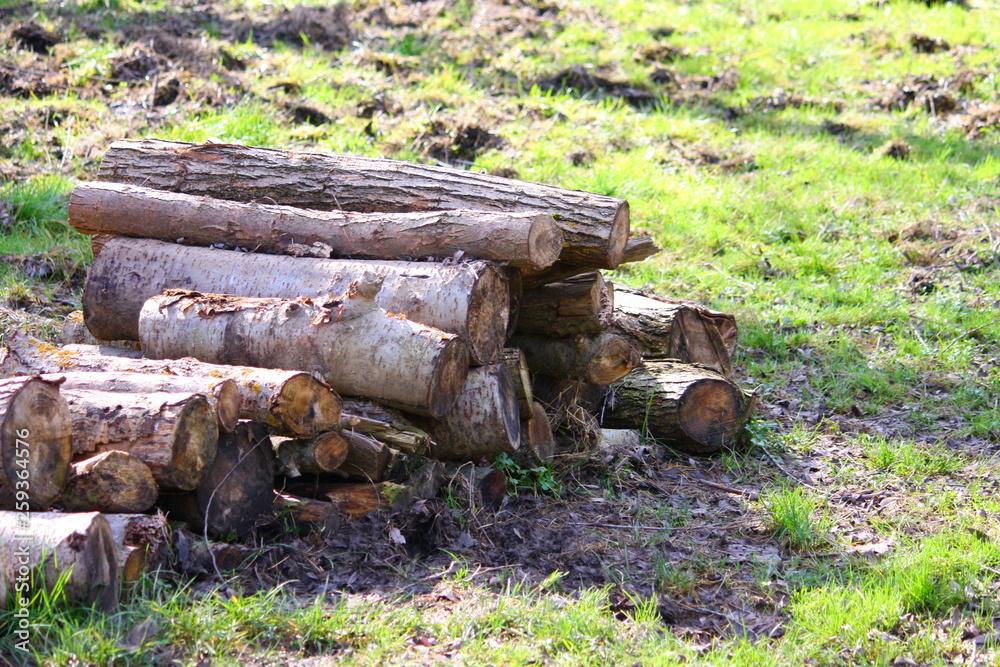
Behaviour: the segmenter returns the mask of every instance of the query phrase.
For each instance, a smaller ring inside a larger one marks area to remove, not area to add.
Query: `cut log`
[[[196,393],[204,395],[217,418],[220,429],[224,432],[231,432],[238,422],[240,413],[240,388],[232,379],[203,376],[187,376],[140,373],[102,372],[69,372],[44,376],[48,379],[66,378],[61,387],[65,390],[90,390],[117,393],[152,393],[156,392],[177,393]]]
[[[743,428],[749,418],[753,401],[736,384],[719,373],[699,367],[667,361],[648,361],[612,387],[614,403],[605,408],[603,425],[612,428],[636,429],[668,446],[688,453],[707,454],[737,447],[741,443]]]
[[[532,406],[533,413],[531,418],[523,421],[521,427],[521,442],[518,450],[511,455],[514,461],[524,468],[531,468],[551,464],[555,451],[555,442],[550,421],[544,407],[539,403],[535,402]]]
[[[357,517],[381,510],[403,510],[417,500],[436,496],[444,482],[444,464],[438,461],[429,461],[404,483],[387,482],[360,484],[347,484],[332,486],[326,489],[325,493],[339,512],[349,517]]]
[[[113,450],[125,451],[146,464],[160,488],[190,490],[197,486],[205,469],[215,457],[219,431],[216,418],[204,395],[189,393],[165,393],[129,394],[82,390],[63,391],[73,417],[73,454],[90,454]]]
[[[622,263],[633,263],[642,261],[657,254],[661,249],[650,236],[645,235],[640,237],[630,238],[627,243]]]
[[[286,299],[237,297],[172,290],[148,300],[140,315],[140,336],[146,356],[162,359],[192,357],[211,363],[268,366],[319,372],[338,393],[367,397],[418,414],[439,417],[450,411],[465,380],[470,361],[467,345],[457,336],[387,314],[373,302],[379,287],[377,282],[354,285],[340,297]]]
[[[62,590],[68,600],[94,604],[103,611],[110,611],[117,605],[118,587],[118,552],[108,522],[100,513],[42,513],[0,512],[0,604],[5,604],[5,594],[11,595],[20,609],[28,606],[27,589],[18,586],[29,582],[42,583],[50,592],[65,571],[71,571]]]
[[[431,436],[425,431],[415,426],[397,410],[359,399],[345,399],[341,422],[341,429],[366,434],[395,449],[412,454],[423,455],[431,444]]]
[[[232,433],[223,435],[218,441],[218,453],[195,490],[185,493],[161,494],[160,505],[172,519],[187,521],[199,531],[205,530],[212,537],[240,537],[251,531],[260,516],[271,510],[274,497],[274,482],[275,464],[273,448],[264,425],[253,422],[241,422]]]
[[[434,439],[429,455],[438,460],[472,461],[485,457],[490,459],[499,453],[516,451],[520,442],[520,422],[514,385],[509,368],[502,364],[471,368],[464,388],[451,412],[442,419],[432,422],[428,429]]]
[[[546,269],[522,269],[524,289],[531,289],[544,285],[560,281],[605,267],[559,261]],[[660,249],[648,235],[628,240],[623,258],[622,264],[642,261],[660,251]]]
[[[102,341],[95,338],[86,327],[82,309],[70,313],[65,317],[60,335],[60,342],[64,345],[80,344],[93,345],[104,345],[129,350],[139,351],[139,345],[137,341]]]
[[[515,393],[517,397],[519,415],[522,421],[531,418],[533,414],[532,402],[534,402],[531,376],[525,355],[519,348],[504,348],[501,352],[498,363],[505,365],[509,368],[514,385]]]
[[[731,372],[731,354],[735,347],[736,329],[734,318],[691,303],[672,301],[634,289],[620,287],[617,292],[613,320],[608,330],[625,338],[646,359],[674,359],[681,362],[702,365],[724,374]]]
[[[117,237],[109,241],[92,266],[82,295],[87,326],[97,338],[138,340],[139,314],[145,300],[173,288],[250,297],[311,298],[346,292],[353,282],[383,281],[375,301],[388,312],[405,315],[407,319],[459,335],[470,345],[476,359],[484,364],[494,360],[506,335],[510,299],[507,275],[495,264],[477,261],[449,265],[411,262],[300,258],[185,246],[152,240]]]
[[[68,484],[60,496],[58,504],[67,511],[76,512],[98,511],[108,513],[130,513],[143,512],[154,506],[158,493],[158,487],[149,467],[139,459],[123,451],[109,450],[73,464]]]
[[[72,417],[66,400],[61,394],[58,381],[49,381],[34,377],[16,377],[0,381],[0,507],[23,511],[48,508],[58,497],[67,481],[72,453]]]
[[[330,431],[311,438],[297,439],[276,437],[272,440],[279,471],[286,476],[293,478],[306,474],[321,474],[335,471],[346,461],[348,453],[348,441],[337,432]]]
[[[564,239],[552,215],[533,212],[501,212],[478,210],[423,211],[376,213],[312,210],[269,204],[243,203],[151,189],[140,186],[111,183],[82,183],[74,189],[69,202],[69,225],[86,234],[109,233],[126,236],[208,246],[221,243],[229,247],[250,248],[257,252],[300,255],[311,246],[323,254],[312,256],[403,260],[451,257],[457,253],[473,258],[507,263],[512,266],[541,269],[558,260]]]
[[[138,581],[146,574],[166,566],[170,533],[165,516],[161,513],[151,514],[108,514],[104,516],[108,522],[115,544],[119,551],[120,581],[124,588]]]
[[[510,345],[523,349],[528,361],[531,371],[555,377],[574,379],[597,385],[607,385],[623,377],[640,363],[640,356],[625,339],[617,335],[605,333],[593,335],[583,334],[560,338],[553,338],[536,334],[518,334],[511,338]]]
[[[585,333],[593,334],[603,332],[610,323],[613,309],[613,290],[597,270],[562,281],[549,284],[525,291],[522,302],[516,331],[523,333],[533,333],[559,337]]]
[[[351,480],[364,482],[401,481],[410,476],[423,462],[422,457],[415,453],[402,451],[390,447],[371,435],[351,430],[344,430],[340,433],[348,443],[346,459],[337,471]]]
[[[460,465],[447,465],[444,470],[446,494],[461,508],[475,511],[480,509],[493,510],[498,509],[507,495],[508,480],[502,471],[486,466],[478,466],[469,463]]]
[[[313,524],[328,532],[333,532],[339,527],[340,519],[339,512],[332,502],[300,497],[285,493],[276,493],[273,508],[277,518],[288,517],[294,522],[299,523]]]
[[[101,180],[141,185],[158,189],[239,201],[262,201],[313,209],[355,211],[416,211],[470,209],[505,212],[538,212],[556,215],[558,225],[565,238],[560,259],[597,268],[616,268],[622,259],[630,231],[628,202],[607,196],[512,180],[454,168],[422,165],[377,158],[283,151],[222,144],[194,144],[147,139],[115,142],[106,153],[99,172]]]
[[[279,434],[306,437],[337,428],[340,423],[340,397],[329,386],[305,372],[209,364],[190,359],[171,360],[167,361],[129,358],[118,354],[126,351],[111,348],[81,345],[58,347],[46,344],[21,333],[16,333],[8,337],[8,356],[6,361],[0,361],[0,373],[6,374],[21,368],[34,373],[57,373],[62,371],[125,372],[185,377],[206,377],[218,379],[231,379],[237,383],[240,393],[240,418],[264,422]]]

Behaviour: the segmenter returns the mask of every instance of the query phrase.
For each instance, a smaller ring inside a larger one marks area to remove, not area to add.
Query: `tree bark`
[[[81,390],[63,391],[73,417],[73,452],[80,455],[122,449],[147,465],[160,488],[188,490],[198,486],[206,467],[215,459],[219,432],[216,418],[203,395],[188,393],[166,393],[128,394]]]
[[[242,247],[258,252],[316,256],[403,260],[452,257],[458,253],[472,258],[496,261],[519,267],[541,269],[555,263],[562,249],[563,236],[551,214],[524,213],[469,210],[368,213],[311,210],[270,204],[243,203],[163,191],[140,186],[111,183],[82,183],[73,190],[69,205],[69,224],[84,234],[104,233],[206,246],[221,243],[231,248]]]
[[[418,414],[440,417],[450,410],[465,380],[470,361],[467,345],[457,336],[389,315],[374,304],[378,283],[362,283],[338,298],[311,299],[274,299],[225,296],[173,290],[148,300],[140,315],[140,335],[146,355],[153,358],[193,357],[206,362],[306,370],[320,373],[337,393],[366,397]]]
[[[445,466],[444,471],[446,491],[460,507],[474,511],[479,509],[494,510],[498,509],[507,495],[508,481],[505,474],[499,470],[486,466],[477,466],[471,463],[458,465],[452,464]]]
[[[239,201],[259,200],[304,208],[353,211],[425,211],[476,209],[489,211],[538,212],[554,215],[565,239],[560,259],[601,268],[615,269],[622,260],[629,233],[629,209],[627,201],[601,195],[512,180],[458,169],[355,156],[292,152],[221,144],[195,144],[150,140],[114,142],[106,153],[99,172],[101,180],[135,184],[165,190]]]
[[[514,385],[509,368],[502,364],[472,368],[465,385],[452,411],[441,420],[428,420],[427,427],[433,439],[429,454],[433,458],[441,460],[463,461],[478,460],[484,457],[492,459],[498,453],[516,451],[520,441],[520,422]]]
[[[240,413],[240,388],[232,379],[203,376],[187,376],[156,374],[112,372],[69,372],[46,376],[50,379],[65,378],[62,388],[66,390],[87,390],[117,393],[152,393],[156,392],[177,393],[195,393],[204,395],[216,417],[219,427],[224,432],[231,432],[238,422]]]
[[[702,365],[724,374],[731,373],[731,355],[735,348],[736,330],[734,317],[690,303],[667,300],[638,290],[620,287],[617,292],[613,320],[608,330],[625,338],[646,359],[674,359],[681,362]]]
[[[32,373],[55,373],[71,371],[160,374],[172,377],[205,377],[232,380],[237,383],[240,393],[240,418],[264,422],[281,435],[306,437],[337,428],[340,423],[341,398],[324,383],[304,372],[202,363],[192,359],[164,360],[135,359],[119,355],[125,351],[112,348],[81,345],[58,347],[46,344],[19,332],[8,337],[9,353],[6,361],[0,361],[0,373],[7,374],[20,370]]]
[[[313,524],[328,532],[334,532],[339,527],[340,517],[337,509],[332,502],[300,497],[285,493],[276,493],[273,508],[277,518],[288,517],[294,522],[299,523]]]
[[[534,402],[532,406],[532,417],[521,422],[521,442],[517,451],[511,455],[514,461],[526,468],[547,465],[551,463],[555,453],[555,441],[551,425],[545,409],[540,403]]]
[[[149,467],[139,459],[123,451],[109,450],[73,464],[68,483],[57,503],[67,511],[74,512],[98,511],[108,513],[130,513],[143,512],[154,506],[158,493],[158,487]]]
[[[510,345],[521,348],[527,357],[529,367],[535,372],[555,377],[574,379],[597,385],[607,385],[625,376],[641,362],[640,356],[624,338],[613,334],[605,333],[596,335],[580,334],[575,336],[556,338],[535,334],[518,334],[511,338]]]
[[[161,513],[149,514],[109,514],[105,515],[119,554],[120,575],[119,579],[124,586],[135,583],[144,575],[166,564],[170,532],[165,516]]]
[[[67,402],[60,392],[60,381],[23,376],[0,380],[0,508],[23,510],[48,508],[60,494],[68,479],[72,450],[73,421]]]
[[[107,521],[100,513],[46,513],[0,512],[0,606],[6,607],[5,594],[16,596],[23,608],[30,593],[24,589],[18,590],[17,586],[39,571],[45,587],[51,591],[63,571],[72,570],[63,588],[67,599],[97,605],[102,611],[110,611],[117,605],[118,587],[118,551]]]
[[[531,418],[533,414],[532,404],[534,400],[530,369],[527,364],[527,360],[522,350],[518,348],[504,348],[501,352],[498,363],[505,365],[509,368],[514,385],[515,395],[517,396],[519,417],[522,421]]]
[[[742,442],[742,430],[750,416],[753,400],[738,388],[736,384],[719,373],[699,367],[668,361],[648,361],[610,388],[614,401],[605,408],[602,426],[613,428],[635,429],[675,449],[696,454],[708,454],[737,447]]]
[[[302,439],[282,438],[273,438],[274,451],[279,471],[288,477],[295,478],[304,474],[321,474],[335,471],[344,463],[348,455],[348,441],[337,432],[330,431],[311,438]]]
[[[423,459],[419,454],[399,450],[388,446],[372,435],[350,430],[345,430],[340,433],[348,443],[348,453],[345,461],[338,471],[352,481],[365,482],[400,481],[406,479],[423,463]]]
[[[506,335],[510,297],[507,277],[500,267],[487,262],[477,261],[449,265],[413,262],[299,258],[184,246],[145,239],[118,237],[109,241],[90,269],[84,290],[83,301],[87,326],[97,338],[138,340],[139,314],[145,300],[173,288],[252,297],[313,298],[344,293],[356,281],[383,281],[375,300],[380,307],[413,321],[459,335],[468,343],[479,363],[490,363],[496,356]]]
[[[190,522],[198,531],[206,530],[213,537],[233,536],[240,537],[251,531],[260,516],[271,510],[274,498],[275,459],[272,445],[264,424],[242,421],[234,432],[219,438],[218,453],[195,490],[185,493],[161,494],[160,504],[171,518]]]
[[[559,337],[583,333],[594,334],[604,331],[610,322],[614,305],[613,290],[597,270],[562,281],[538,287],[525,291],[522,302],[516,331],[522,333],[533,333]]]
[[[346,399],[344,405],[340,429],[366,434],[393,448],[403,452],[419,455],[423,455],[430,446],[431,436],[425,431],[417,427],[397,410],[359,399]]]

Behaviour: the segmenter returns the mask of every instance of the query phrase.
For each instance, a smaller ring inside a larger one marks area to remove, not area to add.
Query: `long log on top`
[[[516,331],[520,333],[534,333],[557,337],[582,333],[595,334],[604,331],[610,322],[614,305],[613,289],[597,270],[562,281],[524,291]]]
[[[113,450],[125,451],[146,464],[160,488],[188,490],[197,487],[206,468],[215,458],[219,431],[216,418],[204,396],[200,394],[178,393],[127,394],[84,390],[68,390],[63,392],[73,417],[73,450],[75,454],[90,454]]]
[[[140,315],[139,332],[145,354],[152,358],[194,357],[205,362],[306,370],[320,373],[334,390],[342,394],[363,396],[418,414],[441,417],[451,409],[465,381],[470,361],[467,345],[458,336],[389,315],[373,302],[379,283],[363,283],[351,286],[341,297],[283,299],[239,297],[172,290],[148,300]]]
[[[139,459],[126,452],[118,450],[109,450],[73,464],[68,484],[61,494],[58,503],[63,509],[72,512],[98,511],[108,513],[131,513],[144,512],[153,506],[158,495],[158,487],[149,467]]]
[[[244,203],[164,191],[133,185],[110,183],[82,183],[74,189],[69,202],[69,225],[86,234],[106,233],[198,245],[224,244],[229,247],[243,247],[258,252],[300,255],[304,252],[321,252],[312,256],[402,260],[451,257],[458,252],[471,258],[495,261],[532,269],[546,268],[557,260],[563,247],[563,236],[551,214],[467,210],[370,213],[312,210],[269,204]]]
[[[607,385],[623,377],[640,363],[640,356],[625,339],[614,334],[606,333],[593,335],[583,334],[559,338],[552,338],[536,334],[518,334],[510,339],[509,344],[522,349],[525,353],[532,371],[555,377],[563,377],[599,385]]]
[[[616,291],[613,318],[608,330],[625,338],[646,359],[674,359],[682,362],[702,365],[725,374],[731,372],[731,356],[735,350],[737,331],[734,317],[688,302],[670,300],[647,292],[619,286]]]
[[[25,511],[29,509],[45,509],[54,502],[67,482],[72,454],[72,417],[67,402],[60,392],[58,381],[49,381],[34,377],[16,377],[0,381],[0,507]]]
[[[64,573],[70,571],[63,588],[67,599],[96,605],[102,611],[111,611],[117,603],[118,589],[118,551],[107,521],[100,513],[59,513],[55,512],[31,513],[2,511],[0,515],[0,608],[8,608],[6,598],[8,594],[18,601],[17,607],[28,607],[28,592],[17,586],[28,581],[29,573],[41,571],[41,584],[51,591]]]
[[[688,453],[707,454],[736,447],[741,443],[743,428],[749,418],[754,398],[745,394],[735,383],[719,373],[699,367],[668,361],[648,361],[613,386],[614,402],[606,406],[602,425],[611,428],[637,429],[671,447]]]
[[[155,374],[108,372],[70,372],[50,375],[48,379],[65,378],[61,388],[68,390],[89,390],[119,393],[150,393],[157,392],[180,393],[198,393],[204,395],[217,418],[220,429],[225,432],[231,432],[238,422],[240,413],[240,391],[238,386],[232,379],[202,376],[187,376]]]
[[[311,209],[357,211],[430,211],[464,209],[545,213],[555,215],[565,239],[560,259],[597,268],[616,268],[622,260],[630,229],[628,202],[607,196],[519,181],[454,168],[422,165],[378,158],[285,151],[223,144],[195,144],[147,139],[114,142],[105,155],[99,171],[100,180],[134,184],[164,190],[241,201],[263,201]]]
[[[218,442],[218,453],[195,490],[184,493],[161,493],[159,503],[171,518],[190,522],[199,531],[204,529],[212,536],[243,536],[251,530],[260,516],[271,510],[273,504],[275,463],[273,449],[266,428],[261,424],[254,422],[241,422],[234,431],[221,437]]]
[[[444,418],[430,423],[428,429],[434,439],[428,454],[436,459],[462,461],[478,460],[484,457],[491,459],[499,453],[516,451],[520,442],[520,419],[514,385],[509,368],[502,364],[471,369],[464,387],[454,407]]]
[[[477,261],[449,265],[411,262],[300,258],[185,246],[153,240],[116,237],[107,243],[90,269],[82,298],[87,326],[97,338],[138,340],[139,314],[146,299],[173,288],[250,297],[311,298],[344,293],[354,281],[383,281],[375,301],[388,312],[404,315],[407,319],[460,335],[469,345],[477,362],[490,363],[498,352],[506,335],[510,299],[508,280],[501,268],[489,262]]]
[[[264,422],[279,434],[303,437],[338,428],[341,417],[341,398],[324,383],[305,372],[284,370],[210,364],[191,359],[169,360],[136,359],[126,356],[130,352],[104,346],[77,345],[61,347],[52,346],[19,332],[7,337],[6,357],[0,353],[0,376],[18,373],[99,372],[159,374],[169,377],[203,377],[232,380],[237,383],[240,393],[240,418]]]

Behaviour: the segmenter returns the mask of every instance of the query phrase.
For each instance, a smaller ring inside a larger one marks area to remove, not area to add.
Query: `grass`
[[[669,479],[648,470],[642,454],[614,460],[592,487],[576,483],[586,464],[567,469],[507,467],[516,487],[547,504],[614,506],[621,535],[594,530],[587,548],[613,588],[573,589],[557,569],[544,587],[504,569],[488,581],[468,562],[464,575],[433,579],[458,591],[453,600],[422,593],[301,597],[293,588],[237,592],[238,583],[149,585],[114,617],[49,601],[38,604],[37,663],[60,665],[278,661],[325,655],[338,664],[465,662],[469,664],[694,664],[717,665],[952,663],[998,664],[992,638],[997,618],[996,444],[1000,439],[1000,316],[997,127],[970,132],[970,116],[997,103],[998,3],[863,2],[842,0],[691,3],[665,0],[492,3],[383,3],[389,19],[379,20],[374,2],[350,1],[356,32],[343,50],[324,50],[312,36],[304,47],[260,41],[261,25],[279,9],[251,1],[216,4],[175,52],[161,58],[163,77],[179,76],[184,92],[176,103],[151,109],[152,79],[125,85],[108,81],[111,62],[135,46],[151,49],[146,22],[171,31],[186,17],[184,7],[118,0],[32,7],[0,0],[11,26],[0,28],[2,72],[50,71],[55,89],[2,98],[0,118],[0,322],[51,332],[80,299],[80,273],[90,260],[89,243],[65,225],[67,196],[75,181],[93,179],[103,150],[116,138],[145,136],[354,153],[432,162],[462,127],[477,125],[504,138],[501,148],[457,155],[458,166],[629,198],[634,226],[652,234],[665,250],[648,262],[622,267],[611,278],[735,313],[740,326],[739,379],[762,396],[763,412],[751,427],[753,447],[706,462],[668,455]],[[538,80],[572,66],[655,93],[659,103],[643,109],[601,92],[545,91]],[[954,113],[932,114],[919,101],[891,111],[879,102],[916,76],[946,91],[960,104]],[[9,29],[30,19],[67,36],[50,56],[14,48]],[[913,32],[948,41],[949,51],[919,54],[910,43]],[[317,107],[330,122],[294,123],[288,109],[298,103]],[[748,494],[705,496],[698,476],[707,476]],[[156,628],[140,650],[126,640],[147,619]],[[881,148],[894,139],[911,147],[905,160],[886,157]],[[646,62],[644,54],[667,45],[680,55],[669,62]],[[753,545],[743,560],[722,557],[727,541]],[[227,38],[241,16],[257,22],[254,34]],[[971,87],[948,86],[961,73],[971,73]],[[245,67],[223,67],[221,49]],[[619,588],[637,598],[622,604]]]

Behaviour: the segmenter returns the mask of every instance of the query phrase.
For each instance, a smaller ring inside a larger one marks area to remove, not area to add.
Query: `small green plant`
[[[780,489],[772,493],[764,499],[764,505],[772,528],[777,538],[785,541],[792,549],[804,551],[815,549],[827,542],[824,532],[824,521],[816,521],[813,516],[817,509],[815,502],[802,487]]]
[[[507,453],[502,453],[495,458],[494,463],[507,477],[509,482],[515,489],[527,489],[537,494],[539,493],[559,497],[562,493],[562,484],[556,479],[551,466],[541,466],[526,468],[517,463]]]
[[[858,438],[870,466],[874,469],[888,471],[906,477],[917,475],[930,475],[951,473],[963,467],[965,463],[959,456],[939,446],[918,443],[908,439],[892,439],[864,434]]]

